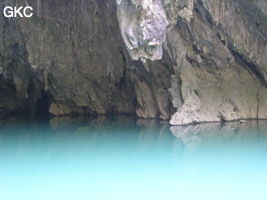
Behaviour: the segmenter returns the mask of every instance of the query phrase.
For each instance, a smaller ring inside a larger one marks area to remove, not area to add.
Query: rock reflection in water
[[[89,120],[83,117],[78,118],[64,117],[57,117],[50,120],[51,129],[55,132],[59,134],[67,134],[87,135],[92,140],[108,138],[110,141],[116,139],[120,139],[124,138],[126,140],[137,140],[140,146],[146,147],[155,145],[155,143],[159,144],[160,142],[165,143],[168,141],[172,141],[174,138],[170,132],[168,122],[160,122],[157,120],[144,120],[129,116],[122,116],[112,117],[99,116],[101,117],[91,119]]]
[[[54,151],[59,151],[60,149],[70,151],[80,150],[85,152],[89,149],[92,154],[97,151],[101,151],[104,155],[104,151],[117,153],[130,151],[137,154],[146,152],[149,153],[173,151],[173,141],[176,138],[170,133],[168,122],[160,122],[156,120],[143,120],[130,116],[123,116],[109,117],[101,116],[96,118],[82,117],[69,117],[58,117],[52,118],[47,122],[41,121],[43,122],[32,121],[15,117],[4,120],[0,120],[0,151],[5,152],[9,149],[15,152],[31,151],[33,148],[35,152],[45,153],[44,152],[53,154]],[[180,149],[182,146],[180,143]]]
[[[208,158],[214,158],[219,160],[227,157],[232,160],[235,155],[237,159],[243,159],[246,155],[249,159],[251,154],[256,153],[260,154],[266,150],[267,150],[267,121],[248,121],[245,123],[235,122],[223,123],[225,124],[215,123],[201,124],[185,126],[174,126],[169,129],[177,139],[182,141],[184,145],[184,161],[191,165],[192,165],[191,161],[195,161],[199,158],[203,159],[203,157],[212,156]]]

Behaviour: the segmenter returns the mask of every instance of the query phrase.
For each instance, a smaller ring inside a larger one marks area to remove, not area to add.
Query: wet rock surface
[[[1,14],[0,23],[0,112],[34,110],[40,100],[45,96],[50,114],[57,115],[82,114],[114,114],[119,113],[136,114],[142,118],[152,118],[171,119],[171,124],[179,125],[203,122],[267,118],[267,23],[266,0],[240,0],[235,1],[221,0],[216,1],[206,0],[145,0],[67,1],[63,0],[51,1],[28,0],[28,4],[34,7],[35,13],[33,18],[6,19]],[[1,11],[4,6],[15,2],[6,0],[0,3]],[[24,5],[26,1],[16,0],[17,4]]]

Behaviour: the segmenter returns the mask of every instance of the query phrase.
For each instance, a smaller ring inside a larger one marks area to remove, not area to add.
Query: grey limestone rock
[[[166,38],[166,34],[168,23],[167,17],[161,0],[117,0],[117,10],[118,19],[120,26],[122,37],[127,48],[131,56],[135,61],[140,59],[144,61],[147,59],[154,60],[158,60],[162,58],[162,45]]]
[[[27,59],[28,54],[26,48],[24,38],[21,32],[20,26],[17,24],[16,20],[4,18],[2,11],[0,15],[0,115],[7,114],[14,112],[21,113],[30,113],[34,111],[38,96],[40,95],[39,92],[38,84],[35,78],[32,70],[30,64]],[[3,10],[6,5],[13,5],[12,3],[6,0],[0,1],[0,10]]]
[[[35,104],[45,96],[50,114],[57,115],[84,114],[92,115],[99,114],[136,114],[142,118],[159,118],[169,120],[172,125],[180,125],[204,122],[227,121],[242,119],[267,119],[267,16],[265,0],[159,0],[82,0],[68,1],[62,0],[52,1],[28,0],[27,4],[32,6],[35,12],[32,18],[5,19],[1,14],[0,25],[0,110],[8,112],[22,110],[34,110]],[[0,3],[1,7],[10,4],[25,5],[25,0],[5,0]]]

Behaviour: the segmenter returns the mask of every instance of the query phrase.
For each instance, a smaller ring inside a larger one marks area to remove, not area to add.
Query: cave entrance
[[[49,118],[49,94],[48,96],[47,92],[42,91],[41,98],[38,99],[36,106],[36,110],[35,115],[38,120],[48,120]]]

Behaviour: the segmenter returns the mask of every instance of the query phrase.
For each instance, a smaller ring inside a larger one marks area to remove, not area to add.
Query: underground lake
[[[185,126],[170,126],[168,122],[155,120],[144,120],[129,116],[91,118],[85,117],[58,117],[47,120],[33,121],[17,117],[11,117],[0,120],[0,199],[11,200],[15,199],[36,200],[77,199],[81,200],[98,199],[114,199],[118,200],[129,199],[170,199],[261,199],[267,195],[265,186],[267,175],[267,121],[247,121],[246,123],[234,122],[222,124],[216,123]]]

